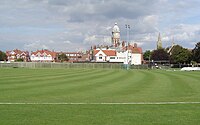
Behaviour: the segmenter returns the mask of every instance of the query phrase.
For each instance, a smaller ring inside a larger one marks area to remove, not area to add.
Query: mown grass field
[[[113,104],[103,105],[97,103],[135,103],[142,102],[146,103],[169,102],[200,102],[200,72],[185,72],[175,71],[153,70],[119,70],[97,69],[37,69],[15,68],[0,68],[0,125],[41,125],[45,124],[52,125],[59,124],[68,125],[119,125],[169,125],[195,125],[200,123],[200,104],[145,104],[117,105]],[[67,104],[57,105],[53,105],[53,103],[87,103],[83,105],[73,105]],[[37,104],[11,104],[14,103],[39,103]],[[43,103],[52,103],[52,104],[43,105]],[[90,103],[96,103],[95,105]]]

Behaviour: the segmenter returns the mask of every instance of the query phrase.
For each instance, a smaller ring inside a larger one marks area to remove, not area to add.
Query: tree
[[[0,52],[0,61],[4,61],[8,59],[7,58],[6,53],[5,53],[1,51]]]
[[[154,50],[151,54],[151,59],[156,61],[169,60],[169,54],[163,49],[157,49],[159,50]]]
[[[67,61],[69,60],[67,56],[65,56],[67,55],[63,53],[58,55],[58,60],[62,61],[60,62]]]
[[[24,62],[24,59],[20,58],[16,59],[16,62]]]
[[[149,60],[151,55],[151,52],[152,51],[149,50],[145,51],[145,53],[143,55],[144,60]]]
[[[178,45],[174,46],[174,47],[171,53],[170,60],[171,63],[179,64],[183,64],[186,63],[186,64],[191,62],[191,55],[192,55],[190,51],[187,49],[186,49],[179,45]]]
[[[196,63],[200,63],[200,42],[198,42],[195,47],[192,51],[192,60],[198,62]]]

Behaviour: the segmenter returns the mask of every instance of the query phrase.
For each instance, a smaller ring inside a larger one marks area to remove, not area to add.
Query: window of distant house
[[[99,59],[102,59],[102,57],[99,57]]]
[[[110,59],[115,59],[115,57],[110,57]]]
[[[119,59],[125,59],[125,57],[119,57]]]

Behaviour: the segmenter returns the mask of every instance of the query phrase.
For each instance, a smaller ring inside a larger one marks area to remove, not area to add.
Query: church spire
[[[159,32],[157,44],[157,49],[162,49],[162,42],[160,33]]]
[[[173,37],[172,42],[172,46],[174,46],[175,45],[174,36]]]

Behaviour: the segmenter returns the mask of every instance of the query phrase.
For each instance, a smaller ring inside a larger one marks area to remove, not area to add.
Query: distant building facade
[[[77,52],[67,52],[65,53],[69,60],[69,62],[77,62],[81,59],[82,55],[81,53]]]
[[[57,59],[57,53],[53,51],[45,50],[38,50],[36,51],[31,53],[31,57],[30,58],[32,62],[55,62]]]
[[[124,41],[120,43],[120,30],[116,22],[112,30],[112,44],[110,47],[106,46],[103,47],[103,46],[98,47],[94,46],[92,50],[91,48],[92,57],[90,58],[92,58],[94,62],[110,62],[115,63],[113,62],[120,63],[135,65],[141,65],[143,61],[143,59],[142,48],[137,46],[137,44],[131,45],[130,44],[126,45],[125,41]]]
[[[111,50],[104,48],[101,49],[99,48],[95,49],[94,50],[94,57],[96,58],[94,58],[96,62],[111,62],[115,61],[116,63],[116,59],[117,53],[115,50]]]
[[[141,65],[143,61],[142,49],[139,46],[138,48],[136,43],[135,46],[130,45],[127,47],[122,48],[122,50],[113,49],[109,48],[110,49],[104,48],[98,48],[93,50],[94,52],[94,58],[95,62],[104,62],[121,63],[135,65]]]
[[[17,49],[10,51],[6,51],[7,59],[8,61],[13,62],[18,61],[16,60],[20,59],[25,62],[29,62],[30,61],[29,52],[27,51],[23,51]]]
[[[84,53],[82,52],[67,52],[65,53],[69,60],[69,62],[86,62],[90,61],[89,52]]]
[[[73,63],[78,62],[89,62],[90,60],[90,55],[89,51],[85,51],[87,52],[59,52],[58,55],[63,54],[65,54],[67,56],[68,60],[68,61],[65,62],[69,62]]]

